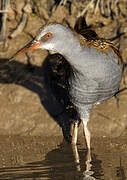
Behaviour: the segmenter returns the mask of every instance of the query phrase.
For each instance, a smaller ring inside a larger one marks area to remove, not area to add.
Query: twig
[[[111,14],[111,1],[109,0],[107,2],[107,11],[109,17]]]
[[[67,2],[67,0],[61,0],[59,5],[63,5],[62,4],[65,6]]]
[[[0,10],[0,13],[7,13],[9,11],[5,10]]]
[[[27,20],[27,14],[24,12],[23,12],[20,22],[16,28],[11,34],[9,37],[12,38],[16,37],[16,36],[22,32],[26,24]]]
[[[86,13],[90,8],[93,9],[94,9],[95,4],[95,0],[91,0],[87,5],[85,9],[83,9],[83,11],[79,13],[77,17],[84,16]]]
[[[120,9],[119,6],[119,0],[116,0],[112,2],[113,5],[113,9],[117,17],[119,14]]]
[[[101,15],[105,15],[104,5],[104,1],[102,0],[100,3],[100,12],[103,14]]]
[[[6,35],[6,25],[7,13],[4,13],[8,11],[7,10],[10,4],[10,0],[2,0],[1,9],[2,9],[0,13],[3,13],[2,18],[1,28],[0,33],[0,43],[5,43]]]
[[[31,12],[30,3],[29,2],[31,1],[27,0],[25,5],[22,10],[22,16],[20,22],[16,28],[11,34],[9,37],[12,38],[16,37],[16,36],[22,32],[25,26],[27,21],[28,13]]]
[[[94,12],[96,14],[99,9],[100,4],[101,0],[97,0]]]

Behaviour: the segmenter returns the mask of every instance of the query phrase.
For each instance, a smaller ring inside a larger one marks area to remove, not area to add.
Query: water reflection
[[[72,180],[90,180],[101,179],[101,176],[103,176],[101,165],[101,161],[97,159],[96,155],[92,153],[92,158],[90,162],[90,153],[83,149],[80,149],[80,145],[76,146],[72,146],[65,143],[61,143],[58,148],[52,150],[46,154],[45,160],[41,161],[33,162],[29,163],[24,166],[17,167],[3,168],[0,169],[0,179],[18,179],[23,178],[42,179],[65,180],[67,179]]]
[[[101,161],[97,159],[95,154],[91,154],[91,150],[89,148],[86,152],[85,150],[85,154],[80,154],[80,157],[78,151],[78,147],[76,146],[72,146],[72,148],[74,156],[75,161],[77,164],[77,171],[81,173],[82,177],[83,180],[95,180],[99,178],[99,180],[102,175],[103,177],[103,172],[101,166]],[[83,162],[83,158],[84,160],[84,165]],[[82,149],[81,152],[83,151]],[[96,167],[95,165],[96,163]]]

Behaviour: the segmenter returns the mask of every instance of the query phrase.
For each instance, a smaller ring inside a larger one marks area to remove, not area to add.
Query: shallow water
[[[65,180],[93,180],[97,179],[102,180],[123,180],[127,178],[127,150],[126,152],[127,145],[125,139],[114,139],[98,138],[92,140],[92,149],[91,154],[92,158],[91,162],[88,162],[87,151],[85,148],[84,138],[80,139],[79,144],[75,148],[68,144],[62,141],[62,137],[49,137],[51,138],[43,137],[6,137],[0,139],[1,150],[0,161],[0,180],[7,179],[29,179],[33,180],[37,179],[41,179],[48,180],[46,179]]]

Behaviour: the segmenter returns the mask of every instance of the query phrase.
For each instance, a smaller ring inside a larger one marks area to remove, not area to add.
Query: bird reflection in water
[[[83,178],[83,180],[97,180],[91,175],[94,175],[94,171],[91,170],[92,168],[91,160],[92,162],[91,153],[89,149],[88,149],[86,157],[86,160],[84,160],[85,162],[84,161],[85,167],[85,169],[83,173],[82,172]],[[80,158],[79,155],[77,145],[72,145],[72,148],[75,161],[77,170],[79,172],[81,172]]]

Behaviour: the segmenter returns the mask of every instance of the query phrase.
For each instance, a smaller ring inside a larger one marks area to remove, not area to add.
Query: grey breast
[[[119,89],[122,75],[122,66],[118,65],[118,60],[115,55],[113,51],[112,51],[108,54],[106,54],[100,53],[93,49],[94,48],[90,48],[86,51],[84,55],[85,59],[81,58],[77,60],[78,64],[73,64],[73,77],[72,75],[69,81],[70,85],[70,95],[72,96],[72,100],[74,104],[78,106],[93,105],[105,101],[114,95],[118,90]]]

